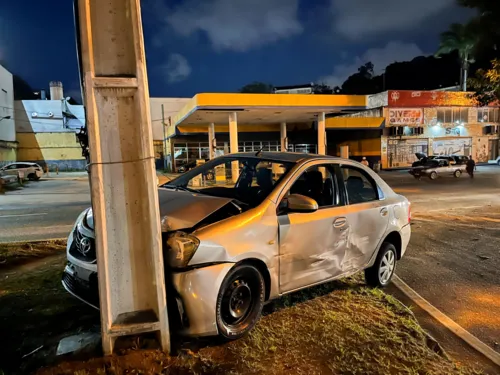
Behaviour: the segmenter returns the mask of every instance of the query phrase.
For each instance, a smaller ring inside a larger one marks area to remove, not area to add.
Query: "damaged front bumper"
[[[233,263],[222,263],[189,270],[181,272],[166,272],[167,284],[167,301],[169,312],[170,327],[182,335],[191,336],[210,336],[218,334],[216,319],[216,309],[218,293],[225,276],[232,267]],[[68,261],[62,277],[62,283],[65,289],[75,297],[93,307],[99,310],[99,298],[97,272],[85,269]]]

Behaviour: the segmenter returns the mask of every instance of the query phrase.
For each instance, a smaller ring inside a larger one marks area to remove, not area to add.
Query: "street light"
[[[11,119],[11,116],[3,116],[5,117],[0,117],[0,121],[4,120],[5,119]]]

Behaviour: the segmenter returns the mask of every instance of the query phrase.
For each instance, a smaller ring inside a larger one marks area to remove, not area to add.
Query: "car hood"
[[[213,197],[205,195],[181,191],[177,191],[163,188],[159,188],[158,191],[159,204],[162,232],[191,228],[216,211],[233,201],[229,198]],[[86,222],[88,227],[94,230],[94,221],[92,209],[91,207],[86,214]]]

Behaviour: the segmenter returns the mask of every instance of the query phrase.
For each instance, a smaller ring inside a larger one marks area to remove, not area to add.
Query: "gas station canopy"
[[[310,95],[292,94],[288,95],[272,94],[245,94],[203,93],[193,97],[176,116],[171,119],[171,128],[169,133],[174,133],[175,127],[180,131],[192,132],[198,130],[206,132],[207,126],[212,123],[216,125],[216,131],[227,131],[229,113],[237,113],[237,120],[240,131],[273,131],[279,128],[280,123],[296,124],[301,123],[310,123],[317,119],[318,114],[323,113],[328,114],[345,112],[349,113],[365,110],[367,103],[367,97],[363,95],[356,96],[346,95]]]

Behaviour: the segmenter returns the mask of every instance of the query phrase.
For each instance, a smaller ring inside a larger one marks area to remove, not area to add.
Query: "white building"
[[[12,74],[0,65],[0,165],[5,164],[9,162],[16,161],[16,154],[17,146],[16,139],[15,122],[14,99],[13,78]]]

